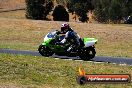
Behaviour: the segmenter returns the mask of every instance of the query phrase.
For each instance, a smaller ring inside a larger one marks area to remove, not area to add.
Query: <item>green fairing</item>
[[[54,39],[48,39],[47,41],[43,41],[42,45],[48,46],[50,48],[55,52],[64,52],[64,47],[63,47],[60,45],[56,46],[58,45],[54,45],[50,44],[50,41]]]
[[[97,39],[95,38],[85,38],[83,39],[84,41],[85,44],[87,41],[97,41]]]
[[[43,41],[42,45],[50,46],[48,45],[50,45],[49,42],[53,39],[48,39],[47,41]]]

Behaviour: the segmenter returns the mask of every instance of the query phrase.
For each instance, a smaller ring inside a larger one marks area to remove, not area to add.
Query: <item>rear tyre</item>
[[[39,53],[43,56],[47,56],[45,57],[52,56],[54,54],[47,46],[41,45],[40,45],[38,49]]]
[[[85,60],[85,61],[93,59],[95,56],[96,52],[94,48],[95,47],[91,47],[84,49],[81,53],[79,57],[83,60]]]

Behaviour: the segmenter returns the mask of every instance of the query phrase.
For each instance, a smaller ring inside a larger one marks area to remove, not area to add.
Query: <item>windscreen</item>
[[[46,36],[49,38],[55,38],[56,34],[56,32],[51,32]]]

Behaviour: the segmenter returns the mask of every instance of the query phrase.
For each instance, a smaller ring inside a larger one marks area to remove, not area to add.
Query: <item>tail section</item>
[[[83,41],[85,45],[84,47],[87,47],[92,46],[96,44],[98,40],[95,38],[84,38]]]

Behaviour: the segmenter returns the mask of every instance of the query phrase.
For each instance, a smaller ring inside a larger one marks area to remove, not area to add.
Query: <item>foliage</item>
[[[67,4],[70,0],[56,0],[57,3],[62,5],[66,6]]]
[[[26,0],[26,4],[27,8],[26,9],[26,17],[30,19],[41,20],[45,19],[44,20],[47,18],[46,17],[52,9],[53,7],[53,2],[50,0]]]
[[[132,1],[128,0],[97,0],[92,2],[94,2],[95,9],[94,10],[96,20],[100,22],[106,22],[106,23],[110,22],[117,23],[121,22],[121,19],[122,21],[124,17],[131,15],[132,11]]]
[[[67,5],[69,12],[74,12],[79,16],[79,20],[83,22],[87,22],[88,19],[87,14],[88,10],[92,10],[93,8],[91,1],[92,0],[70,0]]]
[[[54,10],[52,16],[53,14],[53,20],[56,21],[69,21],[69,15],[65,8],[63,7],[65,6],[59,5],[57,6],[56,6]]]

